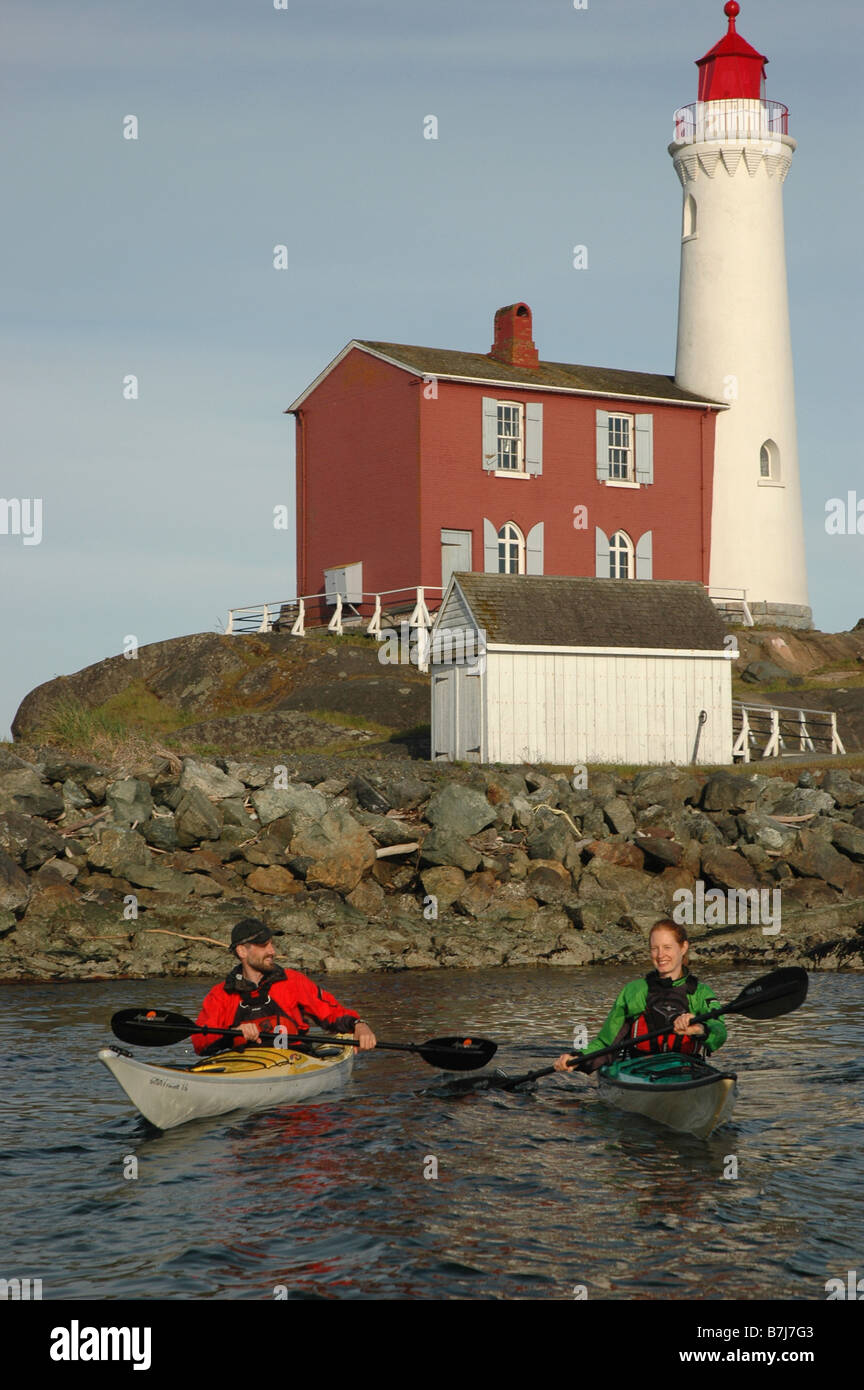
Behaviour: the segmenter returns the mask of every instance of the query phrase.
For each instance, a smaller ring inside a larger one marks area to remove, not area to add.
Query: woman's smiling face
[[[655,968],[661,977],[676,980],[686,973],[685,959],[688,943],[680,944],[672,931],[665,927],[657,927],[652,932],[650,938],[650,955]]]

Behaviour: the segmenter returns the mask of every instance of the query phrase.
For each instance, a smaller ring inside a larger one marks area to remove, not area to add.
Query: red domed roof
[[[729,20],[728,30],[722,39],[697,62],[699,69],[699,83],[698,100],[705,101],[736,99],[758,99],[762,96],[767,58],[759,53],[738,34],[735,27],[735,20],[741,9],[737,0],[728,0],[723,9]]]

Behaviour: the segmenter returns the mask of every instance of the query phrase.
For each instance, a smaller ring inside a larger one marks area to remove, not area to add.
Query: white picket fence
[[[237,607],[230,610],[224,634],[286,632],[293,636],[304,637],[308,629],[324,628],[340,636],[347,630],[363,630],[369,636],[379,640],[396,625],[407,624],[408,630],[416,630],[421,670],[428,669],[427,638],[444,591],[438,586],[407,586],[389,591],[363,593],[361,600],[352,603],[340,593],[307,595],[288,600]]]
[[[753,753],[763,759],[822,753],[843,756],[846,751],[838,732],[836,712],[823,710],[801,709],[794,707],[756,705],[733,701],[733,759],[750,763]]]

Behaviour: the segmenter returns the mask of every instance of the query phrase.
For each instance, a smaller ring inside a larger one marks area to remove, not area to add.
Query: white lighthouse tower
[[[698,101],[675,113],[675,139],[668,149],[684,190],[676,376],[681,388],[730,404],[717,418],[711,537],[710,580],[711,594],[738,597],[743,589],[755,619],[796,627],[813,626],[808,596],[801,504],[784,241],[782,189],[797,143],[788,136],[788,108],[765,98],[765,59],[736,32],[737,0],[727,0],[728,33],[699,61]]]

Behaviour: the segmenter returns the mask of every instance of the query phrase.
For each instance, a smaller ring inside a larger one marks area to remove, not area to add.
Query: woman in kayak
[[[672,1050],[692,1054],[704,1049],[707,1054],[715,1052],[726,1040],[727,1032],[721,1017],[703,1024],[692,1024],[693,1015],[709,1011],[718,1004],[710,988],[689,972],[687,961],[689,943],[685,927],[663,918],[652,928],[649,938],[650,954],[655,969],[645,977],[629,982],[620,993],[601,1030],[581,1053],[565,1053],[556,1060],[555,1069],[562,1072],[568,1070],[595,1071],[610,1059],[606,1055],[592,1061],[590,1056],[630,1037],[637,1041],[631,1055]],[[669,1027],[667,1034],[650,1042],[638,1042],[639,1037]],[[576,1056],[583,1059],[578,1068],[567,1066]]]

